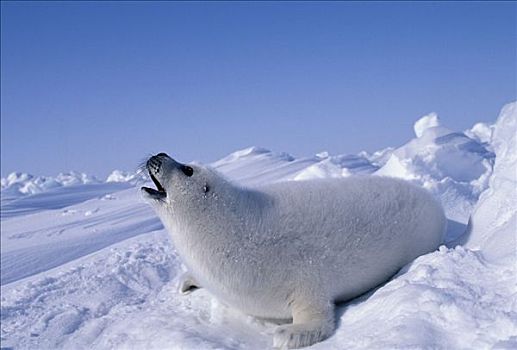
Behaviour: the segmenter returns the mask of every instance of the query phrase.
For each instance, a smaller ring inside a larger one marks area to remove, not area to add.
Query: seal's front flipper
[[[274,348],[283,349],[292,349],[309,346],[327,338],[334,332],[335,324],[334,305],[330,301],[327,305],[317,306],[304,304],[298,305],[293,305],[293,324],[279,326],[275,329],[273,344]]]
[[[187,272],[182,275],[180,279],[180,293],[184,295],[190,294],[192,292],[200,288],[201,288],[195,279]]]

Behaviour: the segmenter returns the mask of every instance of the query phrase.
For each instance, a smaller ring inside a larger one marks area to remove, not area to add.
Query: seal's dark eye
[[[190,166],[186,166],[184,164],[181,168],[181,169],[185,175],[190,177],[191,176],[192,176],[194,171],[193,170]]]
[[[203,188],[204,193],[206,193],[210,191],[210,187],[207,185],[206,184]]]

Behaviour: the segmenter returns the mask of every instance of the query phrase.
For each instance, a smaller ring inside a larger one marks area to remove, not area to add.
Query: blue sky
[[[113,3],[91,2],[1,2],[1,176],[15,170],[52,176],[61,171],[76,170],[103,177],[114,169],[133,169],[146,154],[164,151],[182,161],[196,160],[209,162],[252,144],[305,157],[326,149],[332,154],[351,153],[399,145],[412,138],[412,124],[418,117],[433,111],[440,115],[442,123],[455,130],[463,130],[478,121],[494,121],[501,107],[516,98],[517,3],[381,2],[365,3],[223,2],[201,3],[145,2]]]

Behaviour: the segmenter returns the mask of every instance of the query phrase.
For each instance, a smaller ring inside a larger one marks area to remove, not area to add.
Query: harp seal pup
[[[248,314],[267,319],[292,320],[292,324],[281,325],[276,328],[272,345],[277,348],[295,348],[307,346],[323,340],[330,336],[335,328],[334,306],[336,302],[353,298],[386,281],[402,267],[420,255],[433,251],[441,244],[446,227],[446,219],[441,205],[426,191],[399,179],[369,176],[277,183],[254,188],[241,187],[227,180],[213,169],[199,165],[179,163],[163,152],[147,160],[146,167],[157,189],[142,187],[142,193],[150,203],[171,235],[173,243],[188,270],[181,288],[183,292],[202,286],[223,302]]]

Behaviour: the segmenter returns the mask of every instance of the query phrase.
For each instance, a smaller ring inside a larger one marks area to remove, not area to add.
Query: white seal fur
[[[143,192],[170,233],[178,253],[189,270],[181,290],[186,293],[201,285],[225,303],[257,317],[285,320],[292,319],[292,324],[282,325],[275,330],[273,345],[280,348],[296,348],[310,345],[329,337],[335,329],[334,306],[336,302],[353,298],[386,281],[402,267],[420,255],[433,251],[441,242],[447,225],[442,206],[427,192],[402,180],[371,176],[278,183],[255,188],[244,188],[230,182],[213,169],[198,165],[183,165],[163,153],[150,158],[146,166],[158,190],[142,187]]]

